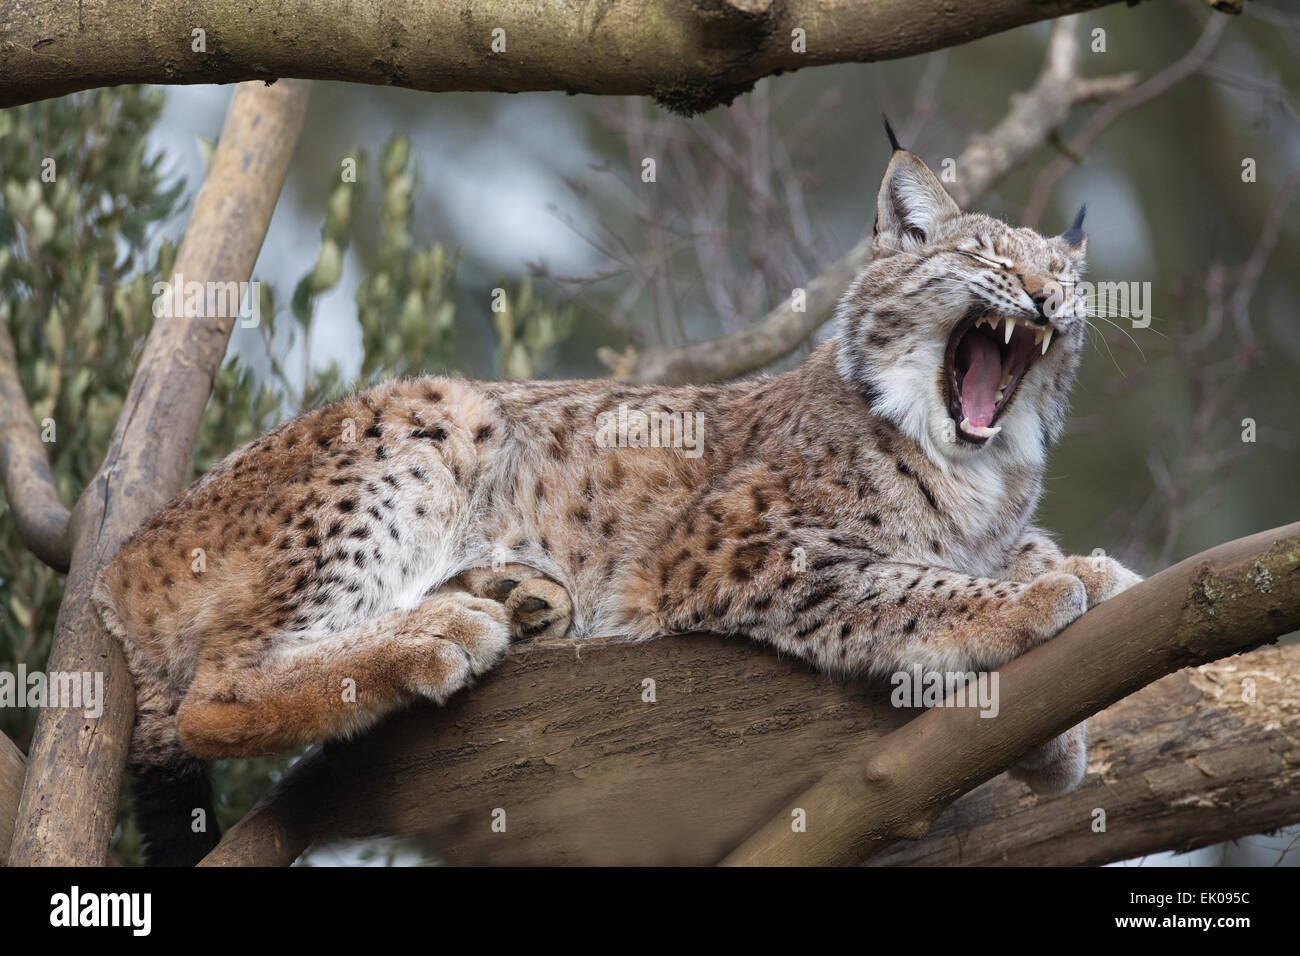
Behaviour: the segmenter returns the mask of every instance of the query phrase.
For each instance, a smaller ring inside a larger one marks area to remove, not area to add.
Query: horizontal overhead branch
[[[473,4],[414,0],[285,0],[275,3],[226,3],[215,0],[141,0],[126,7],[112,0],[5,0],[0,3],[0,108],[94,87],[133,83],[188,84],[296,77],[391,85],[427,91],[506,91],[551,90],[604,94],[650,94],[668,107],[691,114],[727,102],[765,76],[816,65],[891,59],[951,46],[1029,23],[1106,5],[1115,0],[955,0],[945,3],[890,0],[633,0],[576,4],[569,0],[479,0]]]

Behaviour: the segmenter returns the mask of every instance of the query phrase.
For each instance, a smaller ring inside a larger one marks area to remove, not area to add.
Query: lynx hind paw
[[[1051,572],[1033,579],[1018,596],[1017,603],[1023,610],[1028,619],[1026,623],[1031,633],[1040,641],[1053,637],[1085,612],[1088,607],[1088,598],[1085,586],[1079,578],[1067,573]]]
[[[562,638],[570,626],[572,618],[572,604],[568,594],[562,586],[544,577],[537,577],[522,582],[512,590],[505,602],[505,609],[510,621],[511,634],[517,639],[532,640],[547,640]]]
[[[472,594],[481,598],[487,598],[504,603],[510,594],[521,582],[540,577],[542,573],[526,565],[510,563],[499,567],[475,568],[462,572],[454,581]]]
[[[1085,776],[1087,759],[1086,736],[1086,723],[1081,723],[1029,753],[1017,764],[1008,770],[1010,776],[1025,783],[1036,793],[1042,796],[1056,796],[1073,790]]]
[[[1100,555],[1096,556],[1073,556],[1066,558],[1059,567],[1059,571],[1079,578],[1084,584],[1087,591],[1089,609],[1142,581],[1142,577],[1111,558]]]

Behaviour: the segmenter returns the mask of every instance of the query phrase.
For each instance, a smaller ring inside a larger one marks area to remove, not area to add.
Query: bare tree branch
[[[68,569],[70,548],[68,532],[70,512],[63,504],[54,483],[44,445],[41,440],[19,377],[14,345],[7,326],[0,324],[0,478],[21,540],[41,561],[58,571],[64,572]]]
[[[290,0],[274,4],[229,4],[206,0],[140,0],[127,17],[113,0],[7,0],[0,9],[0,108],[78,90],[127,83],[204,83],[287,77],[351,81],[432,91],[501,90],[556,90],[605,94],[650,94],[671,108],[691,114],[731,100],[763,76],[817,65],[899,58],[951,46],[1036,21],[1106,5],[1114,0],[958,0],[943,4],[891,2],[826,4],[823,0],[643,0],[575,6],[568,0],[483,0],[471,5],[408,0]]]
[[[0,733],[0,867],[8,864],[9,850],[26,769],[26,760],[20,749],[4,733]]]
[[[616,379],[632,382],[678,384],[726,380],[759,369],[792,352],[828,319],[844,289],[871,260],[871,237],[867,234],[850,252],[805,285],[804,311],[795,311],[792,297],[752,325],[713,340],[670,349],[627,350],[620,354],[606,348],[597,353]],[[989,133],[974,136],[956,161],[958,180],[947,187],[959,206],[967,208],[1050,137],[1077,104],[1113,94],[1131,86],[1135,79],[1131,74],[1090,78],[1078,77],[1080,20],[1076,15],[1055,21],[1042,71],[1029,91],[1014,95],[1007,115]]]
[[[1175,670],[1251,649],[1300,627],[1300,522],[1222,545],[1173,566],[1091,610],[1057,636],[1000,670],[1001,709],[997,720],[983,720],[976,708],[932,709],[892,735],[855,750],[840,766],[794,799],[725,860],[730,865],[807,865],[860,862],[899,839],[921,839],[937,816],[959,796],[1010,766],[1019,756],[1134,691]],[[807,833],[791,833],[789,807],[802,807],[809,821]]]
[[[103,465],[84,491],[73,512],[71,566],[47,667],[48,671],[103,672],[105,697],[102,716],[93,719],[74,709],[44,708],[38,717],[10,857],[13,865],[103,865],[115,821],[121,773],[134,717],[134,688],[118,644],[107,634],[89,598],[99,570],[130,533],[183,485],[197,428],[234,324],[232,316],[189,318],[163,316],[155,321]],[[200,192],[173,268],[188,281],[247,282],[259,251],[303,121],[309,84],[290,80],[269,87],[257,82],[237,87],[205,184]]]
[[[1059,156],[1039,174],[1021,220],[1027,226],[1036,227],[1042,216],[1053,190],[1060,179],[1088,150],[1105,129],[1125,113],[1157,97],[1201,68],[1215,48],[1225,29],[1228,21],[1220,16],[1209,19],[1197,42],[1180,59],[1139,85],[1109,101],[1090,117],[1080,132],[1067,143]]]
[[[869,865],[1097,865],[1166,850],[1184,851],[1271,830],[1300,820],[1300,802],[1295,795],[1300,783],[1300,644],[1266,648],[1169,675],[1089,719],[1090,774],[1077,790],[1052,800],[1025,798],[1023,786],[1003,775],[968,793],[946,810],[921,841],[897,843],[872,858]]]
[[[836,681],[749,641],[697,634],[631,645],[613,641],[514,646],[502,665],[444,708],[416,707],[363,737],[311,751],[209,856],[207,865],[287,865],[313,840],[421,834],[444,860],[458,864],[713,864],[738,845],[758,821],[775,815],[790,844],[764,859],[792,862],[845,858],[859,827],[872,822],[851,790],[840,805],[790,796],[840,770],[859,786],[869,770],[906,813],[906,832],[920,834],[916,805],[933,814],[966,790],[1007,766],[1037,742],[1175,668],[1268,640],[1300,623],[1300,529],[1300,523],[1221,546],[1171,569],[1091,612],[1057,638],[1001,671],[1000,718],[984,720],[973,710],[938,709],[920,715],[891,706],[881,684]],[[1156,773],[1168,773],[1165,806],[1147,810],[1165,820],[1179,796],[1209,793],[1210,782],[1180,773],[1189,755],[1223,744],[1221,736],[1171,747],[1160,723],[1179,721],[1188,699],[1154,687],[1133,701],[1149,731],[1128,748],[1131,710],[1116,710],[1119,725],[1101,717],[1092,770],[1109,787],[1111,766],[1148,767],[1132,786]],[[1297,729],[1293,694],[1266,704],[1289,712],[1273,758],[1254,761],[1257,777],[1239,790],[1258,793],[1300,770],[1300,751],[1286,744]],[[1235,665],[1257,675],[1260,699],[1279,692],[1250,655],[1188,677],[1197,686]],[[1256,832],[1296,819],[1295,801],[1270,801],[1268,816],[1242,814],[1242,823]],[[1186,832],[1161,825],[1157,843],[1119,839],[1112,852],[1125,855],[1178,846]],[[1261,716],[1229,742],[1247,749],[1278,728]],[[1085,796],[1036,801],[1031,806],[1077,808],[1097,793],[1089,782]],[[789,834],[791,807],[808,808],[808,833]],[[1024,807],[1027,790],[1008,780],[998,793]],[[506,832],[493,832],[492,813],[502,807],[507,813]],[[1238,715],[1227,695],[1217,705],[1231,721]],[[935,832],[949,846],[955,831],[940,827]],[[654,701],[645,699],[647,678],[653,680]]]

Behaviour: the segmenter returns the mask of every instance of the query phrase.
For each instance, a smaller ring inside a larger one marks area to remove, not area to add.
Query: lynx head
[[[971,461],[990,457],[1038,467],[1063,427],[1069,388],[1081,354],[1086,318],[1078,284],[1084,260],[1083,208],[1067,232],[1049,238],[978,213],[962,213],[926,164],[899,145],[885,122],[894,151],[878,193],[872,262],[855,280],[838,307],[837,365],[843,378],[866,398],[874,411],[917,440],[935,463]]]

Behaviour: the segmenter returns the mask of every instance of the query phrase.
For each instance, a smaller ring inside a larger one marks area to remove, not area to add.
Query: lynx
[[[878,192],[872,259],[837,308],[837,332],[793,372],[711,386],[632,386],[610,381],[493,383],[436,377],[386,384],[311,411],[237,450],[159,512],[122,547],[97,583],[96,601],[106,625],[121,642],[137,687],[138,712],[131,749],[138,812],[154,863],[194,863],[216,842],[216,833],[190,833],[191,812],[212,802],[204,761],[280,751],[359,732],[387,713],[422,698],[442,702],[499,661],[511,640],[618,635],[643,639],[700,630],[749,636],[836,674],[992,670],[1053,636],[1082,613],[1141,579],[1110,558],[1067,557],[1033,523],[1046,455],[1064,428],[1067,394],[1081,356],[1086,316],[1070,289],[1083,268],[1082,210],[1070,230],[1050,238],[957,208],[928,167],[889,132],[893,153]],[[1025,757],[1015,772],[1040,793],[1068,790],[1084,775],[1085,738],[1083,724]],[[632,423],[617,441],[597,440],[613,415]],[[683,447],[681,424],[690,421],[698,448]],[[652,418],[660,425],[649,438],[639,424]]]

